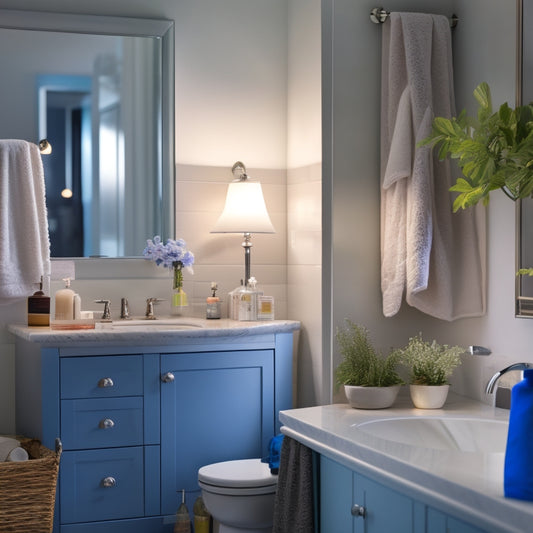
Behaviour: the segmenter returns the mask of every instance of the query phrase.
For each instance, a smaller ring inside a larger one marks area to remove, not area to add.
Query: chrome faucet
[[[494,374],[491,378],[487,384],[485,391],[486,394],[493,394],[496,384],[500,377],[510,371],[521,371],[533,368],[533,363],[527,363],[523,362],[521,363],[516,363],[509,366]]]
[[[103,321],[111,321],[110,302],[111,304],[110,300],[102,299],[101,299],[93,301],[96,303],[104,304],[104,308],[103,313],[101,319]]]
[[[146,307],[145,318],[149,320],[156,320],[157,318],[154,313],[154,304],[156,304],[164,300],[156,298],[147,298],[146,301],[147,306]]]
[[[124,320],[129,320],[130,318],[129,310],[129,306],[127,298],[122,298],[121,301],[121,309],[120,318]]]

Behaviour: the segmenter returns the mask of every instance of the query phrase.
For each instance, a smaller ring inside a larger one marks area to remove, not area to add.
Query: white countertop
[[[493,420],[508,420],[509,411],[497,408],[451,393],[443,409],[435,410],[414,409],[405,386],[393,408],[381,410],[366,410],[352,409],[347,403],[283,411],[279,414],[283,433],[299,441],[320,453],[360,473],[425,502],[488,531],[522,533],[533,530],[533,503],[503,498],[503,473],[504,453],[463,452],[456,450],[438,450],[398,443],[380,438],[353,427],[361,422],[394,417],[417,417],[424,416],[481,418]]]
[[[98,344],[163,345],[188,340],[211,339],[224,336],[237,337],[253,336],[292,332],[300,328],[300,322],[288,320],[260,321],[249,322],[226,319],[207,319],[184,317],[177,318],[167,317],[162,317],[147,324],[145,320],[139,319],[128,323],[118,320],[111,323],[97,323],[95,329],[66,330],[55,330],[48,327],[31,327],[23,325],[9,325],[8,330],[14,335],[27,341],[53,346],[94,345]],[[188,329],[172,329],[180,324],[194,326]]]

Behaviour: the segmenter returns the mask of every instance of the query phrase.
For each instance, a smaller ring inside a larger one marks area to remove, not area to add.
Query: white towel
[[[47,276],[50,272],[50,253],[48,227],[46,208],[44,175],[39,148],[35,145],[22,140],[0,140],[0,304],[6,304],[34,293],[42,276]]]
[[[416,147],[417,143],[429,135],[434,115],[451,117],[455,112],[449,20],[443,16],[414,13],[392,13],[383,27],[382,72],[382,142],[381,235],[383,313],[391,317],[399,311],[404,293],[408,304],[430,315],[447,320],[468,316],[479,316],[485,312],[485,223],[483,207],[452,215],[453,198],[448,189],[453,182],[449,162],[440,163],[429,147]]]

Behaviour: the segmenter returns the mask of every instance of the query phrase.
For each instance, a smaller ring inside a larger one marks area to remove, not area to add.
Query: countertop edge
[[[213,339],[221,337],[233,337],[238,338],[270,334],[290,333],[300,329],[300,321],[284,320],[248,322],[242,322],[226,319],[222,319],[215,324],[212,320],[202,319],[188,319],[184,322],[195,322],[201,324],[201,327],[188,329],[157,329],[151,330],[148,324],[145,331],[131,330],[125,327],[119,331],[115,330],[110,326],[99,329],[83,330],[53,330],[47,327],[32,327],[14,324],[7,326],[8,331],[18,338],[48,346],[71,346],[75,344],[79,346],[92,346],[100,344],[151,344],[163,345],[186,339]]]

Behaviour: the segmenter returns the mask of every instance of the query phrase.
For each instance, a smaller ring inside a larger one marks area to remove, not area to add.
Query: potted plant
[[[365,327],[346,320],[346,326],[337,330],[336,337],[343,359],[335,371],[335,377],[336,387],[344,386],[346,396],[351,407],[365,409],[377,409],[389,407],[393,404],[403,382],[396,369],[400,359],[399,355],[391,353],[388,357],[382,357],[375,349],[370,341],[368,331]]]
[[[439,345],[435,340],[428,342],[424,341],[421,334],[409,339],[407,346],[394,352],[410,370],[410,390],[411,398],[415,407],[429,409],[441,408],[445,403],[449,390],[449,384],[448,379],[456,368],[461,362],[460,355],[466,350],[458,346]]]
[[[481,200],[487,204],[491,190],[501,189],[512,200],[530,197],[533,193],[533,104],[518,106],[513,109],[505,102],[497,112],[493,112],[490,89],[487,83],[483,82],[474,90],[474,96],[479,104],[477,118],[468,116],[464,109],[457,118],[436,117],[433,122],[433,130],[431,135],[419,145],[439,145],[439,158],[444,159],[448,156],[456,160],[463,174],[450,189],[459,193],[454,203],[454,211],[476,204]]]

